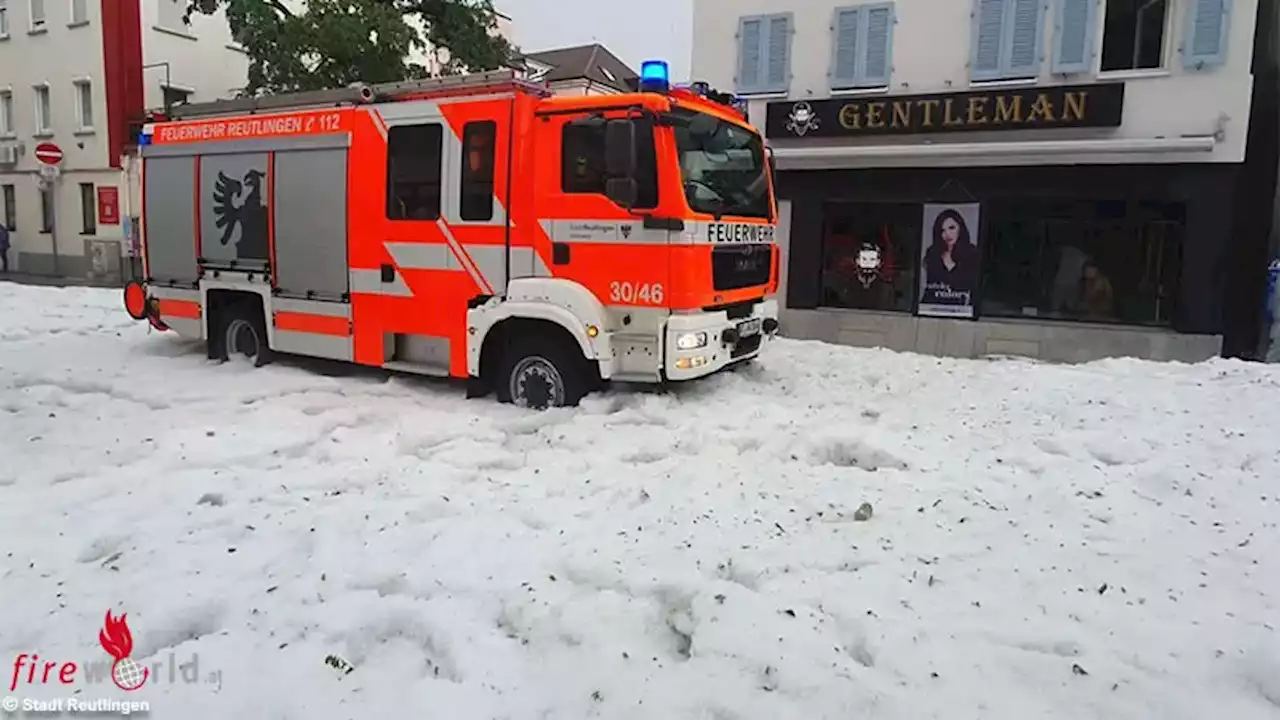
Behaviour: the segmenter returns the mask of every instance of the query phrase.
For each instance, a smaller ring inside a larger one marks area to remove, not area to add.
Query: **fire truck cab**
[[[124,288],[127,312],[155,328],[206,341],[210,358],[248,357],[260,365],[278,352],[327,358],[411,373],[468,379],[471,397],[495,392],[499,400],[537,408],[573,404],[606,381],[663,382],[694,379],[757,356],[778,330],[776,212],[771,167],[761,135],[726,98],[704,86],[670,87],[661,63],[645,63],[639,92],[597,97],[552,97],[547,89],[506,71],[280,96],[238,99],[181,107],[167,120],[146,125],[141,136],[144,280]]]

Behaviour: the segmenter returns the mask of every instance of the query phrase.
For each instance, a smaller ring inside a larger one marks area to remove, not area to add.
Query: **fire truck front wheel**
[[[587,364],[576,346],[571,348],[554,336],[549,337],[522,333],[513,338],[502,354],[494,384],[499,401],[539,410],[551,407],[576,406],[589,391]]]

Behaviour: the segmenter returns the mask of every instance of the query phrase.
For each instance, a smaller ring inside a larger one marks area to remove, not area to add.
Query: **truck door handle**
[[[553,243],[552,247],[553,253],[553,264],[558,265],[567,265],[570,261],[570,246],[566,243]]]
[[[381,278],[381,282],[386,283],[395,282],[395,270],[394,265],[385,263],[380,266]]]

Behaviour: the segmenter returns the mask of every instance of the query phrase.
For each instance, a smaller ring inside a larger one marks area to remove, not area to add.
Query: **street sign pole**
[[[64,156],[62,149],[57,145],[51,142],[44,142],[37,145],[34,151],[35,158],[42,164],[41,173],[43,187],[42,192],[48,195],[42,199],[42,204],[47,202],[49,218],[49,229],[54,268],[53,276],[61,277],[60,258],[58,250],[57,189],[57,180],[60,175],[60,170],[58,166]]]

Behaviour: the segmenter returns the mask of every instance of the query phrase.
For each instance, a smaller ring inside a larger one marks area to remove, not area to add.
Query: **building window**
[[[736,85],[736,91],[741,94],[758,93],[785,93],[789,90],[791,75],[790,69],[791,41],[793,30],[793,15],[789,13],[761,16],[747,16],[739,19]]]
[[[29,0],[29,7],[30,27],[32,31],[44,29],[46,22],[46,17],[44,0]]]
[[[607,177],[605,158],[605,126],[604,122],[594,123],[569,122],[562,129],[562,161],[561,184],[562,192],[570,194],[605,194]],[[653,121],[646,118],[633,120],[636,125],[637,151],[636,176],[638,191],[634,209],[652,209],[658,205],[658,183]]]
[[[40,233],[53,233],[54,223],[53,188],[44,188],[40,190],[41,210],[41,222]]]
[[[43,135],[52,133],[52,127],[50,89],[47,85],[40,85],[34,87],[36,100],[35,108],[36,116],[36,135]]]
[[[5,38],[9,36],[9,25],[8,4],[9,0],[0,0],[0,38]]]
[[[851,203],[827,205],[824,209],[821,281],[821,304],[829,307],[912,312],[916,293],[916,270],[921,234],[921,207],[915,203]]]
[[[460,216],[463,221],[487,221],[493,218],[496,123],[492,121],[478,121],[465,124],[463,135],[463,145],[466,155],[462,164],[461,183]]]
[[[78,80],[74,82],[76,94],[76,111],[80,130],[92,130],[94,125],[92,85],[89,80]]]
[[[1043,0],[974,0],[975,4],[970,64],[972,81],[982,81],[1036,78],[1040,74],[1044,15]]]
[[[891,70],[892,56],[891,44],[894,21],[894,6],[890,3],[840,8],[836,8],[832,33],[833,58],[830,75],[832,89],[877,88],[888,87]]]
[[[9,137],[16,134],[16,130],[14,114],[13,96],[11,90],[0,91],[0,137]]]
[[[71,16],[70,25],[81,25],[89,23],[88,6],[88,0],[70,0],[71,4]]]
[[[82,183],[79,185],[82,216],[82,233],[86,235],[93,235],[97,233],[96,214],[96,207],[95,186],[91,183]]]
[[[192,93],[190,91],[167,86],[162,86],[163,101],[165,108],[173,108],[188,103]]]
[[[1051,318],[1142,325],[1170,325],[1178,295],[1185,216],[1184,204],[1147,201],[1067,201],[994,201],[984,204],[986,232],[981,311],[983,315]]]
[[[422,124],[391,127],[388,135],[387,218],[394,220],[436,220],[440,217],[443,128],[441,124]]]
[[[1107,0],[1102,42],[1101,72],[1113,71],[1157,69],[1165,66],[1166,33],[1169,4],[1168,0]]]
[[[3,218],[5,226],[12,231],[17,229],[16,220],[16,195],[15,186],[11,184],[1,186],[3,203]]]

